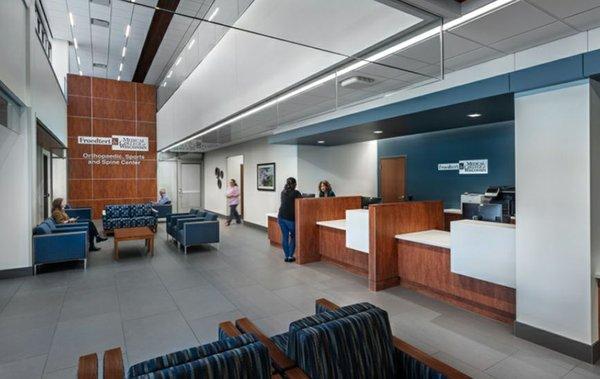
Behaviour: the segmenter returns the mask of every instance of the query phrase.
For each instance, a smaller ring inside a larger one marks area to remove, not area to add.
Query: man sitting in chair
[[[159,190],[159,196],[160,194],[158,201],[154,204],[157,205],[167,205],[171,204],[171,201],[169,197],[167,196],[166,192],[167,191],[163,188]]]

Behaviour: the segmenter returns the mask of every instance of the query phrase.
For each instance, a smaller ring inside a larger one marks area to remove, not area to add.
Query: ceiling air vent
[[[340,86],[345,88],[354,89],[363,89],[368,87],[372,85],[375,81],[374,79],[366,77],[360,76],[352,76],[354,77],[347,78],[341,81],[340,82]]]
[[[106,69],[107,67],[107,65],[102,63],[93,63],[93,67],[95,68]]]
[[[92,3],[105,6],[110,6],[111,2],[111,0],[90,0],[90,3]]]
[[[101,27],[108,28],[110,24],[108,21],[95,18],[91,18],[91,24],[97,26]]]

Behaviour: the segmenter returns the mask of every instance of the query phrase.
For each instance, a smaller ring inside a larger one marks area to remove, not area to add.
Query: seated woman
[[[65,207],[63,198],[55,198],[52,203],[52,217],[56,223],[61,224],[73,223],[78,220],[74,218],[70,218],[65,211]],[[97,251],[101,248],[96,247],[94,241],[99,243],[108,239],[100,235],[94,223],[90,220],[86,220],[88,223],[88,229],[89,251]]]
[[[335,197],[335,193],[334,193],[330,184],[327,180],[322,180],[319,184],[318,188],[319,192],[319,197]]]

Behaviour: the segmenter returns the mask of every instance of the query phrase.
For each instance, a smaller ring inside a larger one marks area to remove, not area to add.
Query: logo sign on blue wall
[[[438,171],[452,171],[459,170],[459,163],[442,163],[438,164]]]
[[[488,174],[488,159],[480,159],[478,160],[463,160],[458,162],[459,168],[459,175],[475,175]]]

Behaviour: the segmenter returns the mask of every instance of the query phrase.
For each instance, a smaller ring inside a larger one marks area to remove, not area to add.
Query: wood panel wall
[[[515,320],[516,310],[516,293],[515,289],[456,274],[451,272],[450,249],[443,248],[406,241],[398,240],[397,244],[398,254],[398,274],[400,278],[400,284],[404,287],[412,289],[430,296],[495,319],[509,324]]]
[[[346,197],[320,198],[308,198],[296,199],[295,209],[296,227],[296,255],[297,263],[302,264],[318,261],[320,260],[319,247],[319,230],[316,221],[326,221],[340,219],[345,219],[345,211],[349,209],[361,209],[361,196],[348,196]]]
[[[157,200],[156,115],[156,87],[150,85],[74,75],[68,75],[68,154],[68,202],[74,207],[92,207],[92,218],[100,218],[105,205],[110,204],[141,203]],[[144,136],[149,138],[149,152],[112,151],[111,146],[77,144],[77,136],[109,137],[113,135]],[[140,165],[91,165],[83,157],[83,153],[98,154],[135,154],[145,156]]]
[[[370,205],[369,210],[369,290],[377,291],[394,286],[399,284],[397,257],[397,241],[394,235],[434,229],[444,230],[444,222],[443,201],[419,201],[417,202],[405,202]]]

